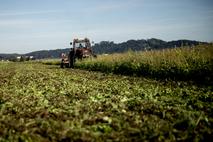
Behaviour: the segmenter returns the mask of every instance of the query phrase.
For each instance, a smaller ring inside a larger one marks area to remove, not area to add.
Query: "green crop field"
[[[0,141],[210,141],[213,137],[213,100],[212,73],[212,46],[203,46],[193,49],[168,50],[162,51],[150,51],[143,53],[135,53],[131,52],[124,54],[119,54],[99,57],[90,61],[77,62],[76,68],[81,69],[60,69],[57,63],[47,63],[43,64],[39,62],[0,62]],[[195,78],[201,79],[201,83]],[[100,72],[95,72],[91,70],[102,71]]]
[[[78,68],[94,71],[99,71],[109,73],[138,76],[144,76],[153,78],[158,79],[162,79],[185,80],[192,80],[197,82],[204,83],[213,84],[212,79],[213,81],[213,45],[202,45],[194,47],[186,47],[171,49],[160,50],[135,52],[130,52],[132,51],[126,53],[109,55],[105,56],[101,56],[97,59],[89,60],[85,60],[82,62],[78,62],[76,66]]]

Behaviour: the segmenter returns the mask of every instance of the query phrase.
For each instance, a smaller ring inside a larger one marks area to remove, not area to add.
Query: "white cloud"
[[[90,7],[83,9],[83,12],[90,13],[97,13],[117,11],[124,10],[129,10],[127,9],[137,7],[142,5],[140,4],[144,1],[142,0],[122,0],[120,1],[107,1],[100,3],[102,4],[95,5],[92,7]]]
[[[48,14],[55,13],[64,12],[60,10],[48,10],[46,11],[18,11],[20,12],[14,11],[1,11],[0,16],[16,16],[31,15],[39,15]]]

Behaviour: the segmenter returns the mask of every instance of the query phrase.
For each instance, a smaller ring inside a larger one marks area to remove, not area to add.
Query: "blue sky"
[[[165,40],[190,39],[204,41],[213,41],[213,0],[104,0],[106,1],[100,0],[0,0],[0,53],[25,53],[45,49],[45,50],[52,49],[69,48],[69,42],[76,37],[88,37],[96,43],[104,40],[107,41],[122,42],[131,39],[140,39],[157,38]]]

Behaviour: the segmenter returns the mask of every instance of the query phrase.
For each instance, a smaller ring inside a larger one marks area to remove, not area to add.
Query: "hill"
[[[200,43],[204,43],[204,42],[189,40],[183,40],[169,41],[169,42],[158,39],[153,38],[151,39],[146,39],[148,40],[143,39],[139,40],[129,40],[125,42],[119,43],[115,43],[112,41],[100,41],[102,42],[96,44],[92,47],[95,54],[105,54],[118,53],[122,53],[128,51],[128,50],[137,51],[149,50],[158,49],[172,48],[176,47],[187,46],[185,45],[192,46],[199,45]],[[15,57],[23,55],[24,56],[33,56],[37,59],[50,58],[59,58],[61,54],[61,53],[65,53],[69,52],[69,48],[65,48],[67,49],[46,50],[44,50],[32,52],[25,54],[0,54],[0,59],[8,59],[15,58]]]
[[[0,52],[0,60],[7,59],[14,59],[16,57],[22,55],[20,54],[1,54]]]
[[[107,41],[103,41],[99,43],[94,45],[93,48],[94,52],[98,54],[107,53],[121,53],[125,52],[129,50],[136,51],[150,50],[157,49],[161,49],[178,47],[185,46],[195,46],[200,44],[201,43],[205,43],[203,42],[188,40],[183,40],[171,41],[167,42],[159,39],[151,38],[153,39],[149,39],[145,40],[144,39],[138,40],[129,40],[125,42],[116,44],[117,43]]]

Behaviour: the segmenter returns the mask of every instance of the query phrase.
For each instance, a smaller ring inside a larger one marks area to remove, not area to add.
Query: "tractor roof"
[[[77,38],[72,41],[76,43],[81,42],[89,42],[89,39],[88,38],[80,39]]]

